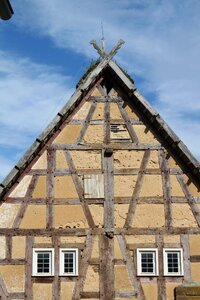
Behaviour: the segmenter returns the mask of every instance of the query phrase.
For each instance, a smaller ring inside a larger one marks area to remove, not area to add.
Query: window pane
[[[73,252],[65,252],[64,255],[64,273],[74,273],[75,271],[75,253]]]
[[[155,269],[154,271],[154,253],[152,252],[144,252],[142,253],[141,254],[141,272],[144,273],[154,273]]]
[[[37,256],[37,273],[49,273],[50,271],[50,253],[38,253]]]
[[[167,264],[168,269],[168,273],[178,273],[180,272],[179,267],[179,252],[168,252],[167,254],[167,258],[168,266]]]

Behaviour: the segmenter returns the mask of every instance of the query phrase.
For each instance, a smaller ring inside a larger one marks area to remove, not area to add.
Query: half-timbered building
[[[108,55],[92,41],[101,57],[85,74],[71,98],[46,129],[37,139],[1,184],[0,229],[0,299],[59,300],[99,299],[104,300],[152,300],[197,299],[200,279],[200,165],[180,140],[138,91],[133,81],[112,59],[122,42],[121,40]]]

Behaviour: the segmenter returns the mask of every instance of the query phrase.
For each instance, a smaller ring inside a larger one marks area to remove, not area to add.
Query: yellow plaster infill
[[[197,234],[193,235],[189,235],[189,239],[190,251],[190,255],[200,255],[200,234],[195,235]]]
[[[145,299],[145,300],[149,300],[158,299],[157,296],[157,284],[155,283],[142,283],[142,287],[144,291]]]
[[[0,223],[0,228],[11,228],[17,215],[20,205],[18,204],[3,203],[0,207],[0,216],[1,214]]]
[[[118,291],[129,291],[133,290],[133,287],[131,283],[130,279],[128,275],[127,268],[126,266],[120,266],[116,265],[114,269],[115,277],[115,290]]]
[[[128,204],[115,204],[114,216],[115,226],[117,228],[122,228],[124,226],[126,218],[128,212],[129,206]]]
[[[90,108],[91,104],[91,102],[85,102],[82,106],[74,116],[73,119],[85,120],[84,119],[86,118]]]
[[[27,229],[39,229],[46,228],[46,205],[28,205],[28,206],[25,213],[21,223],[20,228]]]
[[[53,144],[69,144],[76,143],[77,140],[80,133],[80,131],[82,127],[82,125],[66,125],[61,131],[55,139],[54,138]]]
[[[34,164],[32,167],[32,169],[46,169],[47,167],[47,152],[45,151],[38,159]]]
[[[191,181],[187,176],[188,175],[184,175],[184,180],[187,185],[189,191],[192,195],[194,197],[200,197],[200,192],[197,188]]]
[[[101,152],[99,151],[91,151],[87,150],[89,151],[70,151],[76,169],[97,169],[101,170],[102,169],[101,158]]]
[[[133,127],[135,131],[140,143],[145,144],[159,144],[158,140],[155,138],[148,128],[144,125],[133,125]]]
[[[95,88],[91,94],[92,97],[97,97],[102,96],[102,94],[99,90],[98,88]]]
[[[154,244],[155,242],[155,236],[153,235],[126,235],[125,237],[128,244],[152,244],[150,243]]]
[[[87,143],[102,143],[104,138],[104,130],[103,125],[89,125],[89,126],[84,137],[84,142]]]
[[[74,288],[75,284],[75,282],[61,282],[61,296],[60,294],[61,299],[59,300],[71,300],[72,298]]]
[[[168,283],[167,281],[166,286],[166,300],[174,300],[174,289],[179,285],[181,284],[177,283]]]
[[[180,169],[179,165],[178,165],[174,159],[170,156],[168,159],[168,164],[169,168]]]
[[[64,151],[61,150],[57,150],[56,153],[56,169],[68,169],[68,165],[64,154]]]
[[[146,168],[149,169],[158,169],[160,168],[159,164],[158,155],[158,151],[156,150],[152,150],[150,153],[150,157]]]
[[[145,174],[144,177],[141,190],[139,196],[142,197],[152,197],[163,196],[162,178],[161,175]]]
[[[180,236],[178,235],[165,235],[163,236],[164,240],[164,243],[169,244],[173,244],[173,243],[177,244],[180,243]]]
[[[87,221],[85,216],[81,205],[56,205],[54,208],[54,215],[55,217],[54,222],[55,228],[87,228],[88,226]]]
[[[0,265],[0,273],[3,280],[9,293],[13,293],[24,292],[25,276],[25,270],[23,265]]]
[[[141,163],[144,153],[144,151],[124,150],[119,150],[114,152],[114,168],[118,169],[129,168],[140,168]]]
[[[12,258],[15,259],[21,259],[25,258],[25,244],[26,240],[24,236],[14,236],[12,239]]]
[[[140,119],[139,118],[130,104],[130,102],[129,104],[126,100],[124,103],[124,108],[127,113],[129,117],[130,118],[136,120]]]
[[[28,175],[25,176],[21,179],[19,183],[9,195],[9,197],[14,197],[12,198],[19,197],[23,197],[25,196],[30,183],[32,178],[32,176]]]
[[[197,227],[197,224],[193,214],[189,205],[188,204],[178,203],[180,204],[173,203],[171,204],[172,210],[172,225],[175,227]]]
[[[176,175],[170,175],[170,179],[171,185],[172,196],[176,196],[179,197],[177,196],[183,197],[185,196],[181,187],[177,179]]]
[[[103,205],[100,205],[93,204],[89,205],[89,208],[94,221],[96,227],[102,228],[104,223],[103,224],[104,216],[104,210]]]
[[[91,258],[99,258],[99,237],[97,236],[95,236],[94,239],[92,251],[91,256]]]
[[[92,267],[94,266],[89,266],[86,274],[86,277],[84,286],[83,291],[89,292],[91,291],[95,292],[99,292],[99,275],[98,270],[94,267],[96,266]]]
[[[104,108],[105,104],[103,103],[97,103],[96,108],[92,117],[92,120],[103,120],[104,118]]]
[[[34,190],[32,196],[32,198],[46,198],[46,176],[39,176],[39,177]]]
[[[137,204],[136,207],[135,213],[133,218],[132,227],[145,228],[163,227],[165,224],[164,204]]]
[[[133,190],[135,186],[137,178],[137,175],[115,175],[114,178],[114,196],[117,197],[131,197],[133,193]]]
[[[199,262],[197,263],[192,263],[190,264],[191,268],[191,280],[194,281],[200,281],[200,271],[199,273],[200,268],[200,264]]]
[[[79,198],[75,187],[71,176],[58,176],[54,178],[54,194],[56,199],[62,198],[66,198],[67,199],[72,198],[76,199]]]
[[[33,283],[33,300],[51,300],[52,298],[52,284],[50,283]],[[42,299],[41,297],[42,295]]]
[[[68,244],[69,243],[85,243],[85,237],[81,236],[61,236],[60,238],[60,242],[64,244],[64,243]]]
[[[4,259],[5,258],[6,250],[6,241],[5,236],[0,236],[0,259]]]
[[[119,245],[116,235],[114,238],[114,258],[117,259],[123,259],[123,256]]]
[[[111,103],[110,106],[110,118],[111,120],[116,119],[122,119],[122,116],[117,104],[115,103]]]
[[[38,244],[43,243],[52,244],[52,238],[50,237],[40,236],[36,236],[34,239],[34,243]]]

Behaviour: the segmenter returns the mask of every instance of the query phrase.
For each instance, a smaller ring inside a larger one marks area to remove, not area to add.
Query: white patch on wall
[[[102,174],[93,174],[91,175],[85,175],[83,176],[84,186],[84,197],[87,198],[104,198],[104,178]]]
[[[19,183],[15,188],[10,194],[9,197],[25,197],[26,193],[32,178],[32,176],[28,175],[26,175]]]

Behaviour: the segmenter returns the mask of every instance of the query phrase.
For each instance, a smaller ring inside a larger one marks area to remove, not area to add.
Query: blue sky
[[[0,181],[5,176],[32,143],[37,136],[46,126],[65,103],[73,92],[76,84],[92,60],[99,57],[89,43],[91,39],[101,40],[101,21],[103,22],[108,52],[122,37],[126,42],[115,58],[133,78],[139,90],[158,111],[198,159],[200,159],[200,95],[199,91],[200,79],[200,0],[194,0],[105,0],[10,0],[15,13],[11,20],[7,22],[0,20],[0,161]]]

